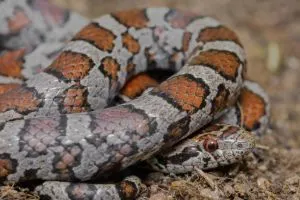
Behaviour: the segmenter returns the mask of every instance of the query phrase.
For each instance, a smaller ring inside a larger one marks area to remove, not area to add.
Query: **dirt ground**
[[[236,30],[246,50],[248,58],[248,75],[250,79],[255,80],[262,84],[270,96],[271,101],[272,115],[270,127],[265,136],[257,141],[260,147],[256,154],[251,155],[243,162],[237,165],[216,170],[202,174],[196,171],[193,175],[179,176],[167,176],[157,173],[150,174],[144,182],[146,185],[143,189],[141,199],[161,200],[168,199],[235,199],[300,199],[300,64],[300,0],[252,0],[248,1],[232,0],[180,0],[118,0],[52,0],[58,5],[71,8],[89,17],[95,17],[108,12],[134,7],[163,6],[175,7],[192,11],[200,14],[213,16]],[[35,197],[19,198],[22,199],[38,199]],[[10,199],[3,196],[4,199]]]

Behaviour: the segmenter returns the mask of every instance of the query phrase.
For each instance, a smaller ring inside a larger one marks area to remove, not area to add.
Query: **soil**
[[[248,59],[248,77],[260,83],[267,91],[271,100],[271,121],[269,129],[265,135],[258,140],[259,148],[242,162],[236,165],[203,173],[199,172],[183,176],[168,176],[158,173],[151,173],[144,181],[145,185],[143,188],[142,195],[139,199],[161,200],[168,199],[235,199],[300,199],[300,92],[300,0],[252,0],[248,1],[232,0],[204,0],[200,1],[194,0],[181,1],[177,0],[112,0],[108,1],[102,0],[52,0],[58,5],[75,10],[88,17],[96,17],[109,12],[135,7],[166,6],[189,10],[204,15],[209,15],[217,18],[237,32],[246,50]],[[3,187],[0,191],[0,198],[7,199],[39,199],[35,196],[31,196],[26,192],[18,193],[10,187]]]

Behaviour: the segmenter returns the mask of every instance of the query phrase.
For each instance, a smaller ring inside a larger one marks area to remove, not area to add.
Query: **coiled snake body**
[[[87,21],[74,13],[48,5],[47,1],[0,1],[1,17],[1,46],[5,49],[1,52],[0,71],[2,83],[0,87],[0,119],[2,123],[0,131],[0,176],[3,181],[21,181],[33,179],[49,180],[37,188],[38,193],[53,199],[83,199],[105,199],[133,198],[138,194],[139,180],[135,177],[129,177],[119,184],[101,185],[70,183],[63,181],[72,181],[76,182],[101,179],[103,174],[121,170],[139,161],[146,160],[153,168],[164,172],[185,173],[196,167],[207,169],[225,165],[235,162],[254,147],[254,134],[259,135],[263,133],[268,122],[269,112],[269,103],[266,94],[256,83],[245,81],[246,61],[243,48],[235,33],[214,19],[168,8],[150,8],[116,12],[97,18],[83,28],[64,46],[64,41]],[[157,86],[147,90],[138,98],[113,107],[108,107],[130,76],[150,69],[170,69],[178,72]],[[216,121],[204,131],[189,139],[185,140],[171,150],[170,147],[187,137],[212,121]],[[57,57],[47,68],[40,69],[54,57]],[[164,153],[155,158],[151,157],[163,150]],[[26,80],[21,86],[19,79]],[[239,124],[249,131],[238,128]]]

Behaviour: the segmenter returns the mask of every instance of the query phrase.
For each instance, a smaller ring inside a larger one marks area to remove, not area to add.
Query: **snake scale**
[[[255,137],[263,134],[268,124],[269,116],[269,102],[268,97],[259,85],[246,79],[246,60],[244,50],[240,41],[234,32],[215,19],[169,8],[150,8],[121,11],[101,16],[91,22],[75,13],[55,7],[46,0],[1,0],[0,5],[0,40],[1,44],[0,65],[0,182],[16,182],[37,179],[45,180],[44,184],[35,188],[42,198],[70,200],[81,199],[135,199],[139,194],[140,180],[133,175],[116,184],[102,184],[80,183],[91,180],[100,180],[103,175],[119,171],[140,161],[146,161],[153,169],[167,173],[184,173],[192,171],[195,167],[209,169],[227,165],[236,162],[254,148]],[[154,69],[167,69],[177,72],[157,86],[146,89],[140,97],[115,106],[109,106],[129,79],[136,74]]]

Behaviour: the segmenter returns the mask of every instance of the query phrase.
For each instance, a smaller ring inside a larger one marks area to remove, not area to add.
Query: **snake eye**
[[[218,142],[215,140],[210,138],[206,138],[208,139],[205,139],[203,143],[204,149],[208,152],[213,152],[218,149]]]

